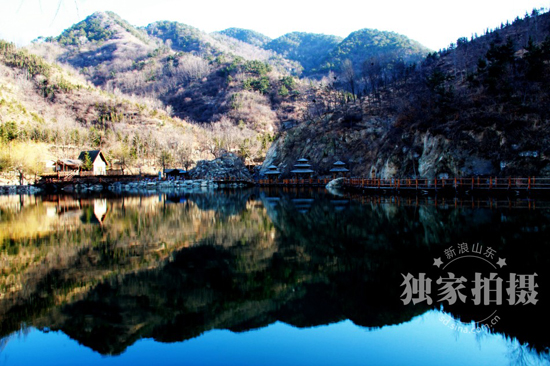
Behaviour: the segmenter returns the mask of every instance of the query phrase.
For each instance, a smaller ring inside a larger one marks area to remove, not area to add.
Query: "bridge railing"
[[[329,183],[332,180],[328,178],[306,178],[302,179],[261,179],[256,182],[261,185],[281,185],[285,186],[289,185],[296,185],[323,186]]]
[[[422,178],[386,179],[353,177],[344,179],[344,185],[349,187],[366,188],[393,189],[404,189],[433,190],[449,188],[479,190],[535,190],[539,189],[550,190],[550,178],[526,177],[501,177],[437,178],[428,179]],[[330,182],[331,178],[313,178],[297,179],[261,179],[256,182],[260,185],[270,185],[293,186],[305,185],[316,186],[324,186]]]
[[[344,183],[346,186],[366,188],[395,189],[405,188],[410,189],[438,189],[442,188],[473,189],[489,190],[494,189],[524,189],[528,190],[535,189],[550,189],[550,178],[525,177],[488,177],[484,178],[478,177],[471,177],[469,178],[444,178],[422,179],[409,178],[403,179],[356,178],[347,178]]]

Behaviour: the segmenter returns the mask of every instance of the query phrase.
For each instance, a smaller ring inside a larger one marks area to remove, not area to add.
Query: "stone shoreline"
[[[15,194],[34,194],[41,193],[43,190],[39,187],[32,185],[6,185],[4,186],[0,186],[0,195]]]
[[[74,193],[86,193],[101,192],[124,193],[140,194],[141,193],[156,193],[187,192],[201,190],[233,188],[242,188],[248,186],[244,183],[222,183],[218,184],[211,180],[201,179],[193,180],[170,180],[160,181],[156,180],[148,181],[121,182],[109,183],[76,183],[59,187],[54,184],[46,191],[51,191],[53,186],[53,191],[57,192]],[[11,186],[0,186],[0,195],[13,194],[37,194],[45,191],[44,186],[38,185],[16,185]]]
[[[162,181],[141,181],[124,183],[120,182],[113,183],[106,186],[106,190],[116,193],[149,193],[153,192],[158,193],[181,192],[189,191],[230,188],[240,188],[248,186],[243,183],[230,183],[218,184],[211,180],[196,179],[194,180],[184,180]],[[99,189],[98,185],[94,185],[91,189],[95,190]]]

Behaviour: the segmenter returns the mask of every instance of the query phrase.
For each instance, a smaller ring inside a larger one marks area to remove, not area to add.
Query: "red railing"
[[[485,178],[475,177],[470,178],[420,179],[409,178],[403,179],[354,178],[346,178],[344,184],[350,187],[369,188],[392,189],[406,189],[433,190],[445,188],[488,190],[508,190],[506,189],[534,190],[541,189],[550,190],[550,178],[545,178],[529,177],[525,178],[511,177],[504,178],[492,177]]]
[[[276,185],[291,186],[296,185],[296,186],[300,185],[315,186],[323,186],[329,183],[332,180],[328,178],[321,179],[307,178],[305,179],[262,179],[256,182],[260,185]]]
[[[501,177],[490,177],[482,178],[478,177],[462,178],[440,178],[426,179],[415,178],[393,179],[365,178],[353,177],[355,178],[345,178],[344,185],[348,187],[386,189],[425,190],[434,190],[447,188],[452,188],[466,190],[550,190],[550,178],[526,177],[528,178],[512,177],[503,178]],[[315,186],[322,186],[328,184],[332,179],[329,178],[319,179],[308,178],[310,179],[262,179],[256,182],[260,185],[271,185],[294,186],[304,185]]]

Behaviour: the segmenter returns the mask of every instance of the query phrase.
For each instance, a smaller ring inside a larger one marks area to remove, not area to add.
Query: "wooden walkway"
[[[501,194],[543,193],[550,194],[550,178],[542,178],[532,177],[522,178],[510,177],[506,178],[490,177],[482,178],[478,177],[472,178],[424,179],[415,179],[411,178],[401,179],[355,178],[345,178],[343,189],[356,192],[380,194],[418,194],[422,195],[431,194],[449,195],[462,194]],[[317,187],[324,186],[333,179],[328,178],[323,179],[295,179],[259,180],[256,185],[263,186],[280,186],[284,187],[301,186]]]
[[[519,178],[512,177],[504,178],[491,177],[487,178],[473,178],[425,179],[379,179],[349,178],[345,180],[345,188],[353,190],[360,190],[366,192],[408,193],[419,193],[424,194],[435,193],[473,194],[480,193],[484,194],[491,193],[513,193],[517,194],[526,193],[550,193],[550,178],[539,178],[535,177]]]
[[[283,187],[296,186],[323,187],[327,185],[332,179],[328,178],[322,179],[315,179],[312,178],[308,179],[279,179],[269,180],[265,179],[256,181],[256,185],[263,186],[279,186]]]
[[[529,177],[525,178],[507,177],[509,178],[487,177],[454,178],[442,179],[437,178],[431,179],[415,179],[411,178],[399,179],[355,178],[345,178],[343,188],[352,192],[391,195],[396,194],[401,195],[405,194],[418,195],[473,195],[502,194],[506,195],[513,194],[517,195],[530,194],[545,194],[550,195],[550,178]],[[216,183],[230,188],[238,185],[268,187],[325,187],[333,178],[277,179],[271,179],[255,180],[232,178],[211,178]],[[137,181],[145,179],[157,179],[157,176],[129,175],[81,176],[73,174],[43,176],[42,184],[53,184],[64,185],[78,183],[94,183],[105,184],[123,181]]]

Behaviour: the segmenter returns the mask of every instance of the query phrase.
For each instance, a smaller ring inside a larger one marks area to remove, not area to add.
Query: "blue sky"
[[[254,0],[153,0],[0,0],[1,5],[0,20],[0,38],[22,45],[27,44],[38,36],[58,35],[61,31],[96,11],[112,10],[134,25],[143,26],[157,20],[175,20],[209,32],[234,27],[252,29],[274,38],[292,31],[300,31],[338,35],[344,37],[353,31],[364,28],[373,28],[401,33],[433,49],[444,48],[461,37],[469,37],[474,33],[482,34],[484,29],[497,27],[502,23],[529,12],[534,8],[550,8],[550,0],[415,0],[356,1],[342,0],[319,0],[315,1],[283,0],[264,1]]]

